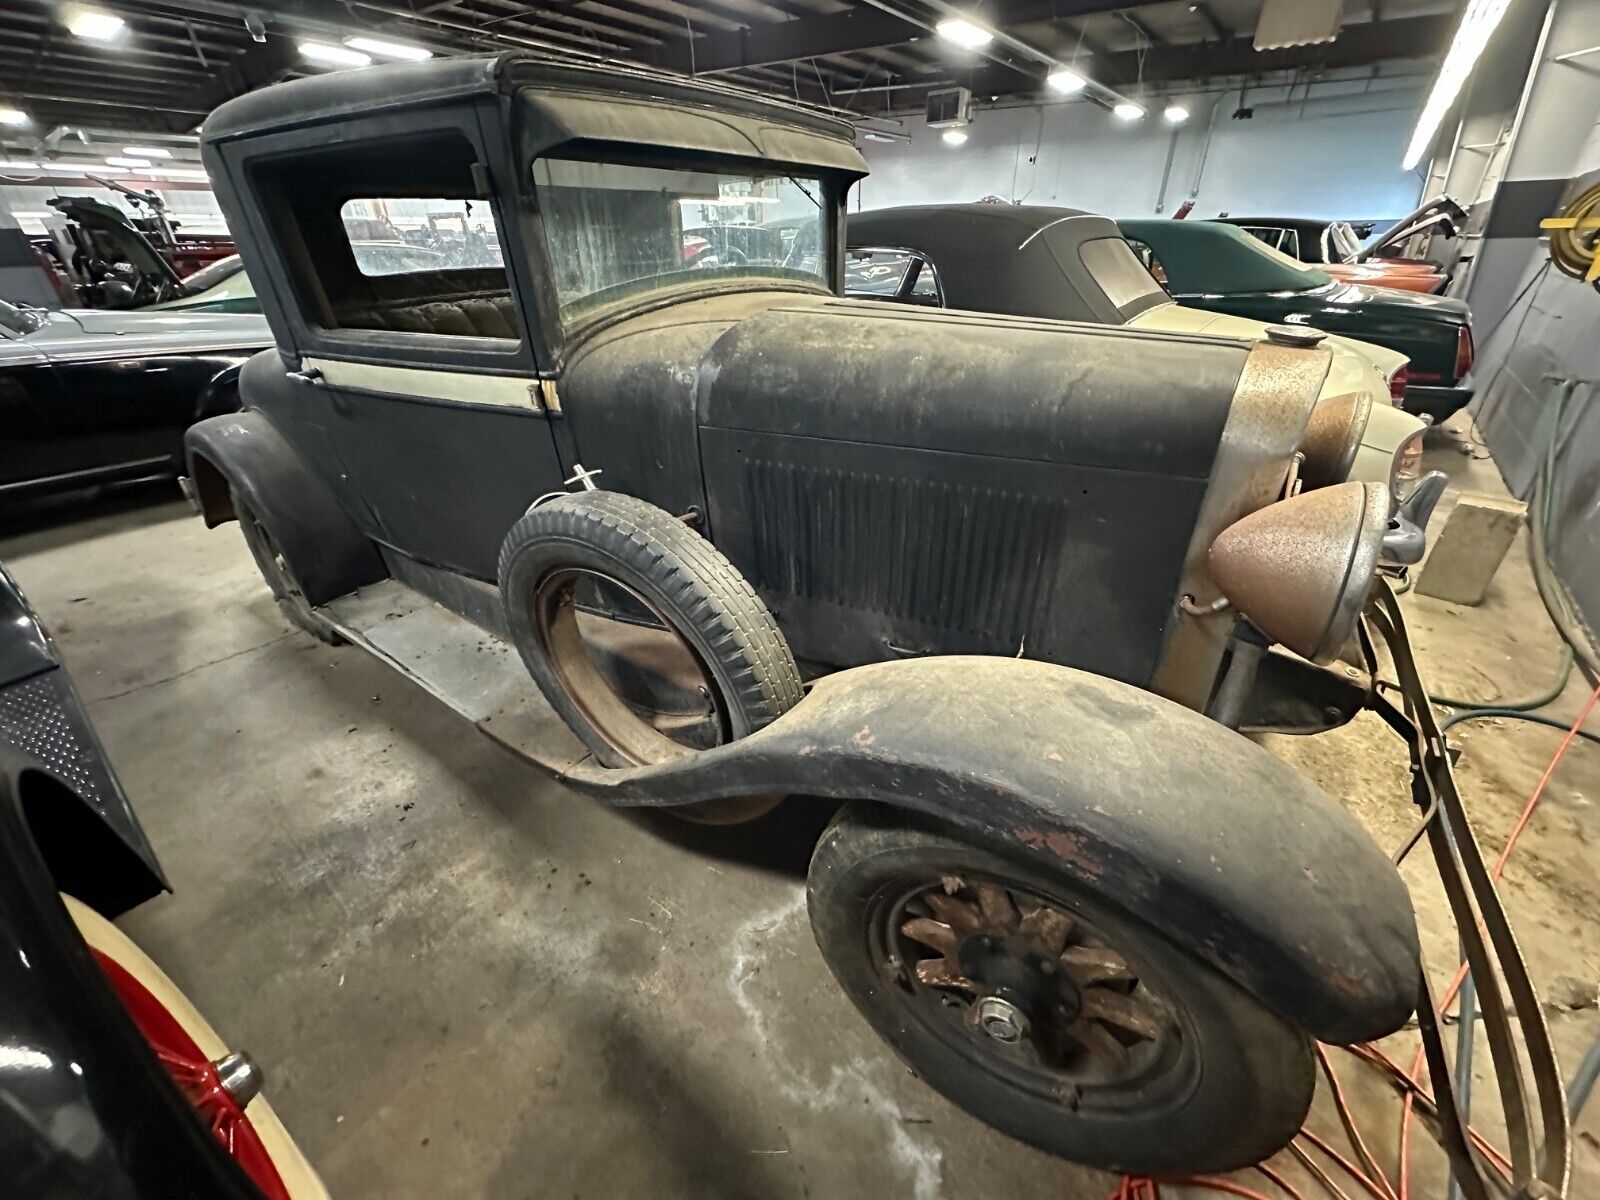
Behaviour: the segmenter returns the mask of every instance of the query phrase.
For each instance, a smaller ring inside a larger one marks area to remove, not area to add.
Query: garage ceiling
[[[1171,82],[1368,66],[1391,59],[1433,59],[1442,52],[1462,7],[1461,0],[1346,0],[1336,40],[1261,52],[1253,47],[1264,0],[1207,0],[1113,5],[1096,0],[988,0],[960,7],[932,0],[694,0],[552,0],[534,5],[507,0],[289,0],[255,3],[228,0],[93,0],[93,8],[122,17],[126,26],[113,42],[93,42],[68,30],[78,6],[65,0],[7,0],[0,12],[0,105],[26,111],[34,138],[63,125],[135,132],[188,132],[220,101],[267,83],[316,69],[297,52],[298,40],[368,34],[424,45],[439,53],[529,47],[599,54],[719,77],[861,114],[917,109],[929,88],[961,84],[985,99],[1038,93],[1051,60],[1073,66],[1099,83],[1125,90]],[[932,34],[935,22],[957,10],[971,12],[1002,35],[981,51],[960,51]],[[22,130],[5,129],[5,141],[14,147]]]

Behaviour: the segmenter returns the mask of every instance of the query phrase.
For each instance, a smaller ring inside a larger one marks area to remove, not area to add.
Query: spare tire
[[[657,763],[756,732],[799,701],[803,688],[794,658],[770,611],[730,561],[679,519],[641,499],[616,492],[593,490],[559,497],[533,508],[513,526],[502,544],[497,573],[511,637],[543,695],[604,766],[619,768]],[[619,683],[618,673],[592,647],[594,626],[603,619],[619,629],[676,635],[687,674],[710,706],[716,733],[697,742],[673,737],[671,722]],[[746,804],[736,809],[736,820],[751,815]],[[762,800],[762,812],[776,801]]]

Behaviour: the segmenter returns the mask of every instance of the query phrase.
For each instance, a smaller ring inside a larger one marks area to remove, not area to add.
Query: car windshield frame
[[[47,319],[43,311],[29,307],[21,306],[0,299],[0,333],[8,337],[25,337],[41,328]]]
[[[675,151],[641,145],[581,141],[561,144],[524,160],[520,179],[540,217],[535,243],[548,269],[561,259],[545,219],[550,182],[539,181],[540,164],[559,162],[591,164],[596,167],[769,180],[790,180],[817,205],[816,270],[779,267],[770,270],[696,269],[691,267],[619,282],[584,294],[576,300],[563,300],[552,276],[548,293],[554,303],[553,324],[568,341],[590,326],[638,308],[655,306],[663,302],[753,290],[787,290],[836,295],[835,278],[840,268],[842,189],[830,169],[718,154]],[[751,227],[730,223],[723,228],[778,228],[797,220],[791,213]],[[679,236],[705,224],[698,219],[691,225],[680,217]],[[800,236],[798,232],[784,244],[793,249]]]

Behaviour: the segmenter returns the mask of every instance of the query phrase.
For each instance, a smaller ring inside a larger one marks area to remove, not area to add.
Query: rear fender
[[[1032,861],[1119,907],[1215,968],[1319,1040],[1345,1044],[1391,1033],[1409,1017],[1419,988],[1419,949],[1410,896],[1394,868],[1360,824],[1315,786],[1254,743],[1194,712],[1127,684],[1038,661],[949,656],[876,664],[825,677],[794,709],[757,733],[720,748],[649,767],[610,772],[586,762],[566,773],[569,783],[612,804],[663,805],[742,795],[794,793],[875,801],[920,813],[1003,852]]]
[[[237,519],[233,497],[238,497],[265,525],[287,559],[308,602],[315,606],[386,577],[387,572],[374,545],[364,536],[333,493],[264,414],[250,410],[213,417],[191,426],[185,436],[185,452],[195,497],[208,528]]]

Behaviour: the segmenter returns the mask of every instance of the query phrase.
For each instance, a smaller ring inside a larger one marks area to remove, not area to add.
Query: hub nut
[[[1013,1045],[1021,1042],[1029,1033],[1029,1019],[1018,1007],[1002,997],[990,996],[979,999],[972,1009],[972,1019],[977,1028],[995,1040],[1004,1044]]]

